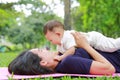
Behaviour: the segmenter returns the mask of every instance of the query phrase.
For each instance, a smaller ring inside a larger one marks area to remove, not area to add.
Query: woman
[[[78,47],[81,47],[77,49],[76,50],[74,54],[67,57],[61,61],[56,60],[55,57],[58,56],[57,53],[56,53],[41,49],[42,50],[36,49],[32,49],[28,51],[26,51],[21,54],[9,64],[8,69],[10,73],[18,74],[23,75],[43,74],[58,72],[61,73],[78,74],[112,74],[116,72],[120,72],[120,62],[119,64],[120,58],[120,52],[118,51],[111,53],[113,54],[106,53],[108,52],[103,52],[99,51],[99,53],[95,50],[89,45],[84,37],[80,34],[76,32],[77,33],[73,33],[73,35],[76,41]],[[79,42],[80,41],[82,42]]]

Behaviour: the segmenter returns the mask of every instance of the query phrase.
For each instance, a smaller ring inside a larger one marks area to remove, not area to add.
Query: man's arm
[[[59,61],[60,61],[66,57],[70,55],[73,55],[75,51],[75,47],[72,47],[70,48],[66,51],[64,51],[66,52],[62,54],[64,55],[59,56],[59,55],[54,58]]]

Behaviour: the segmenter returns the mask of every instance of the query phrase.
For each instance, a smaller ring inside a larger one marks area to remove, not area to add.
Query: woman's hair
[[[52,31],[53,31],[54,28],[59,28],[64,29],[64,25],[59,21],[55,20],[51,20],[49,21],[44,25],[43,32],[45,35],[47,32],[47,30]]]
[[[40,63],[41,59],[42,58],[38,57],[39,56],[35,54],[30,51],[25,51],[23,52],[18,56],[9,64],[8,69],[9,72],[14,74],[21,75],[30,75],[45,74],[52,73],[54,72],[46,68],[41,66]]]

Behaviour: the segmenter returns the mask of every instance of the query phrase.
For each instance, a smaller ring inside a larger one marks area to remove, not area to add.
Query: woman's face
[[[42,60],[40,62],[41,65],[48,68],[52,70],[55,70],[53,69],[57,66],[58,62],[59,61],[54,60],[54,59],[57,54],[49,51],[45,49],[39,49],[35,48],[37,49],[31,49],[30,51],[34,52],[33,53],[38,55]]]
[[[44,60],[49,61],[54,59],[55,55],[54,53],[49,51],[45,49],[41,49],[37,48],[29,50],[36,54],[41,58],[43,59],[41,60]]]

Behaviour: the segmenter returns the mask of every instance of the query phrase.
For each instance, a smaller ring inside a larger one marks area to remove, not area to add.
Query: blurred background
[[[8,66],[9,62],[15,58],[20,52],[27,49],[36,48],[47,48],[53,50],[55,50],[56,47],[50,43],[46,40],[42,31],[43,27],[44,24],[48,21],[53,19],[61,21],[65,26],[65,29],[73,29],[79,31],[87,32],[90,31],[95,31],[93,30],[100,32],[106,36],[115,38],[120,37],[120,0],[72,0],[0,0],[0,67]]]

